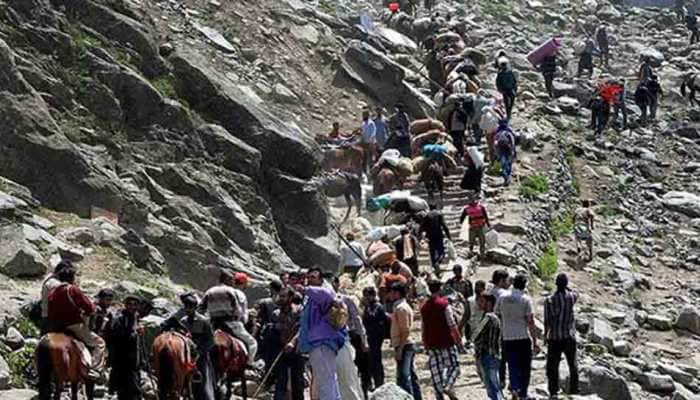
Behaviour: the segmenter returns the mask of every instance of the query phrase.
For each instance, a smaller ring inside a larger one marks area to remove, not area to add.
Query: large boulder
[[[254,177],[260,173],[261,163],[261,155],[259,151],[231,134],[222,127],[217,125],[207,124],[199,127],[197,131],[208,154],[215,159],[217,163],[232,171],[242,173]]]
[[[5,225],[0,228],[0,273],[13,278],[34,278],[42,276],[48,271],[48,265],[45,259],[34,245],[25,237],[25,233],[20,225]]]
[[[9,388],[10,382],[10,370],[9,366],[1,354],[0,356],[0,390],[5,390]]]
[[[700,335],[700,310],[692,306],[688,306],[683,308],[677,318],[674,325],[675,328],[689,331],[695,334]]]
[[[386,383],[378,388],[370,394],[369,400],[412,400],[414,396],[412,396],[397,385],[393,383]]]
[[[672,191],[665,194],[662,199],[662,202],[665,207],[669,209],[686,215],[690,217],[700,217],[700,196],[688,192]]]
[[[592,327],[590,333],[590,338],[591,342],[599,344],[605,346],[608,351],[613,351],[615,338],[616,336],[614,331],[610,324],[606,320],[599,318],[594,318],[593,320]]]
[[[604,400],[633,400],[629,388],[624,378],[612,370],[602,366],[594,366],[582,369],[582,373],[588,385],[588,392],[596,394]]]
[[[414,53],[417,49],[417,45],[413,40],[401,33],[389,28],[383,27],[377,27],[373,32],[380,37],[387,47],[391,48],[394,52],[405,53]]]
[[[409,72],[403,67],[367,43],[357,40],[351,40],[342,56],[341,67],[346,76],[368,95],[387,105],[391,105],[401,101],[405,106],[407,112],[414,118],[421,118],[434,114],[435,108],[433,101],[421,93],[405,80]]]
[[[643,389],[649,392],[669,394],[675,392],[675,387],[674,382],[671,376],[667,375],[661,375],[652,373],[648,372],[650,373],[645,373],[640,377],[639,382]]]

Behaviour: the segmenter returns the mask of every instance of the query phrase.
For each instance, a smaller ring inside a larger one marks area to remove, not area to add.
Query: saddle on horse
[[[48,333],[42,337],[36,351],[46,350],[50,362],[55,381],[63,383],[65,382],[76,383],[85,381],[87,379],[92,362],[91,354],[85,344],[75,338],[63,333]]]

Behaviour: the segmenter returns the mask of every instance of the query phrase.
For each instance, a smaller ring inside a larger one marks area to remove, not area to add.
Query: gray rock
[[[232,171],[242,173],[252,177],[256,176],[260,173],[261,163],[261,155],[259,151],[238,138],[230,134],[227,130],[220,126],[211,124],[207,124],[199,127],[197,131],[201,139],[208,154],[215,159],[218,164]]]
[[[15,278],[32,278],[42,276],[48,271],[48,267],[47,262],[31,242],[28,241],[24,231],[20,226],[14,225],[6,225],[0,228],[0,273]]]
[[[690,217],[700,217],[700,196],[688,192],[672,191],[664,195],[662,199],[663,205],[669,209],[675,211],[682,213]]]
[[[695,334],[700,335],[700,312],[698,309],[691,306],[686,306],[688,307],[683,308],[677,318],[674,325],[675,328],[689,331]]]
[[[491,249],[487,250],[485,257],[489,261],[500,264],[506,266],[511,266],[517,264],[517,258],[512,254],[508,251],[500,247],[498,247]]]
[[[7,332],[4,339],[4,343],[13,350],[17,350],[22,348],[25,343],[25,339],[19,331],[15,327],[10,327]]]
[[[374,32],[382,38],[389,46],[397,52],[410,53],[417,50],[417,46],[415,42],[411,39],[403,34],[392,29],[387,28],[383,27],[377,27]]]
[[[10,370],[9,366],[1,354],[0,356],[0,390],[4,390],[9,389],[10,381]]]
[[[526,228],[524,224],[519,224],[504,222],[498,222],[492,226],[495,231],[502,233],[508,233],[518,235],[524,235],[526,232]]]
[[[299,99],[294,92],[284,85],[280,83],[276,83],[273,87],[273,92],[275,97],[279,100],[283,102],[292,103],[297,102]]]
[[[652,373],[644,373],[640,378],[639,382],[643,389],[650,392],[661,393],[673,393],[675,390],[675,386],[672,377],[668,375],[660,375]]]
[[[33,400],[37,398],[39,393],[34,390],[28,389],[13,389],[9,390],[0,391],[0,400]]]
[[[311,24],[299,25],[294,24],[290,28],[290,32],[297,40],[306,41],[308,44],[315,45],[319,43],[321,33],[313,26]]]
[[[580,109],[580,104],[578,100],[574,98],[566,96],[561,96],[556,101],[556,105],[561,109],[564,114],[577,116]]]
[[[135,295],[143,299],[152,300],[159,296],[158,290],[146,287],[127,280],[122,280],[113,286],[113,290],[121,296],[131,295]]]
[[[0,191],[0,216],[13,217],[19,214],[19,211],[28,209],[28,205],[26,202],[7,193]]]
[[[647,317],[647,322],[653,329],[663,331],[667,331],[672,329],[673,324],[673,320],[669,317],[664,315],[656,314],[652,314]]]
[[[69,228],[58,233],[57,237],[62,240],[72,242],[76,242],[84,246],[92,244],[96,241],[94,233],[89,227],[72,227],[74,228]]]
[[[669,364],[661,362],[657,363],[657,368],[660,373],[664,375],[668,375],[672,377],[674,381],[678,382],[685,385],[691,385],[695,377],[691,374],[674,365]]]
[[[414,396],[412,396],[402,389],[397,385],[393,383],[386,383],[378,388],[370,394],[369,399],[372,400],[412,400]]]
[[[590,339],[593,343],[597,343],[603,345],[611,352],[614,348],[614,343],[616,335],[613,329],[607,321],[603,319],[598,318],[594,318],[590,335]]]
[[[672,396],[670,400],[700,400],[700,395],[695,394],[691,391],[686,388],[683,385],[677,384],[675,386],[675,391]]]
[[[618,356],[623,357],[628,357],[631,352],[631,345],[628,341],[624,340],[615,340],[613,343],[613,353]]]
[[[234,45],[229,42],[224,36],[215,29],[193,22],[193,27],[210,41],[214,47],[227,53],[235,53],[236,49]]]
[[[622,377],[613,371],[603,366],[591,366],[593,367],[583,369],[582,373],[586,378],[589,384],[589,392],[594,393],[604,400],[633,400],[628,386]]]

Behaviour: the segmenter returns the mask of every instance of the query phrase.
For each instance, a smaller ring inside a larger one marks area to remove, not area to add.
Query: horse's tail
[[[170,394],[174,392],[175,378],[174,380],[175,372],[175,368],[173,362],[174,358],[168,346],[163,346],[156,355],[157,367],[157,375],[159,395],[159,400],[166,400],[171,397]]]
[[[52,374],[52,363],[50,347],[48,341],[42,339],[38,344],[35,352],[36,362],[36,366],[39,380],[38,384],[39,394],[39,400],[47,400],[51,398]]]

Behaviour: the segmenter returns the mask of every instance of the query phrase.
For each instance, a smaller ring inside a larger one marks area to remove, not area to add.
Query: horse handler
[[[142,396],[140,370],[145,364],[140,346],[143,334],[143,330],[138,321],[139,317],[138,311],[141,300],[135,296],[127,296],[124,301],[124,308],[120,310],[112,321],[107,331],[108,364],[111,368],[109,379],[109,393],[117,393],[117,400],[140,400]]]

